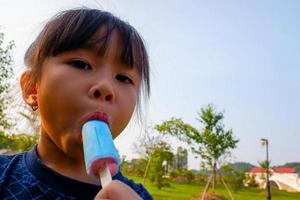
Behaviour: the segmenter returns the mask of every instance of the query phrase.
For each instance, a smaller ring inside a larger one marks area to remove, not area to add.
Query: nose
[[[89,92],[89,96],[93,99],[99,100],[105,102],[113,102],[115,98],[115,95],[112,83],[109,80],[105,79],[106,80],[101,80],[94,84],[93,85],[90,89]]]

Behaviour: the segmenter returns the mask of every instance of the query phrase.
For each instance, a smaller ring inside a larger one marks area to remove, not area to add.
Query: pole
[[[234,198],[231,191],[227,185],[224,179],[223,178],[222,176],[221,179],[221,180],[226,189],[230,196],[231,200],[234,200]]]
[[[270,168],[269,155],[268,144],[269,146],[268,139],[262,138],[261,140],[262,144],[266,146],[266,166],[267,164],[266,169],[266,200],[271,200],[271,197],[270,182],[269,178],[270,174]]]
[[[266,175],[267,173],[266,182],[267,198],[267,200],[271,200],[271,192],[270,187],[269,174],[270,172],[269,163],[270,165],[269,160],[269,156],[268,145],[268,141],[267,139],[265,140],[266,144],[266,153],[267,167],[267,171]]]
[[[212,181],[213,175],[211,174],[209,178],[209,180],[208,180],[203,193],[202,194],[201,200],[204,200],[205,198],[206,193],[207,193],[210,182]]]

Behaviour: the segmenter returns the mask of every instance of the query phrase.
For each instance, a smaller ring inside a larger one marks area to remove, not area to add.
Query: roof
[[[272,167],[271,170],[273,173],[297,173],[295,169],[296,168],[290,167]],[[254,167],[250,169],[249,172],[250,173],[263,173],[266,171],[263,168],[259,167]]]
[[[253,167],[248,171],[251,173],[263,173],[266,171],[262,168],[258,167]]]
[[[296,172],[295,168],[291,167],[273,167],[272,170],[273,168],[273,172],[278,173],[296,173]]]

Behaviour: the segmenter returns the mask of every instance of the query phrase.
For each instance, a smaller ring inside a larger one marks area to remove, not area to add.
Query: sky
[[[47,20],[56,13],[65,9],[81,6],[93,7],[109,11],[128,22],[136,28],[144,39],[149,53],[151,68],[151,81],[152,91],[143,122],[143,126],[159,123],[172,117],[177,117],[199,129],[202,125],[195,119],[201,107],[210,103],[214,104],[217,110],[224,112],[224,123],[226,129],[232,129],[234,136],[240,140],[237,147],[232,154],[232,161],[242,161],[254,164],[265,159],[265,150],[260,142],[260,138],[268,138],[271,164],[278,165],[288,162],[300,161],[300,121],[299,116],[300,108],[300,0],[255,0],[249,1],[243,0],[211,1],[189,0],[153,0],[149,1],[129,0],[62,0],[58,1],[42,0],[28,0],[24,1],[10,0],[0,0],[0,32],[5,33],[6,40],[14,40],[16,44],[15,55],[15,71],[18,76],[24,70],[23,57],[26,49],[35,38]],[[128,159],[137,157],[133,149],[133,145],[141,133],[141,125],[131,124],[115,141],[121,155],[126,155]],[[199,161],[189,152],[189,168],[199,169]],[[173,139],[172,143],[173,151],[178,146],[183,144]]]

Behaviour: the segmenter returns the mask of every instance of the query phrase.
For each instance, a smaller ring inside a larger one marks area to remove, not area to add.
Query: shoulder
[[[19,162],[18,162],[22,157],[23,154],[16,154],[12,155],[0,155],[0,175],[1,175],[8,169],[6,168],[10,168],[14,166],[14,164],[19,164]]]
[[[132,180],[124,176],[119,172],[114,178],[115,179],[117,179],[131,187],[131,188],[145,200],[151,200],[153,199],[149,192],[148,192],[142,184],[136,183]]]

